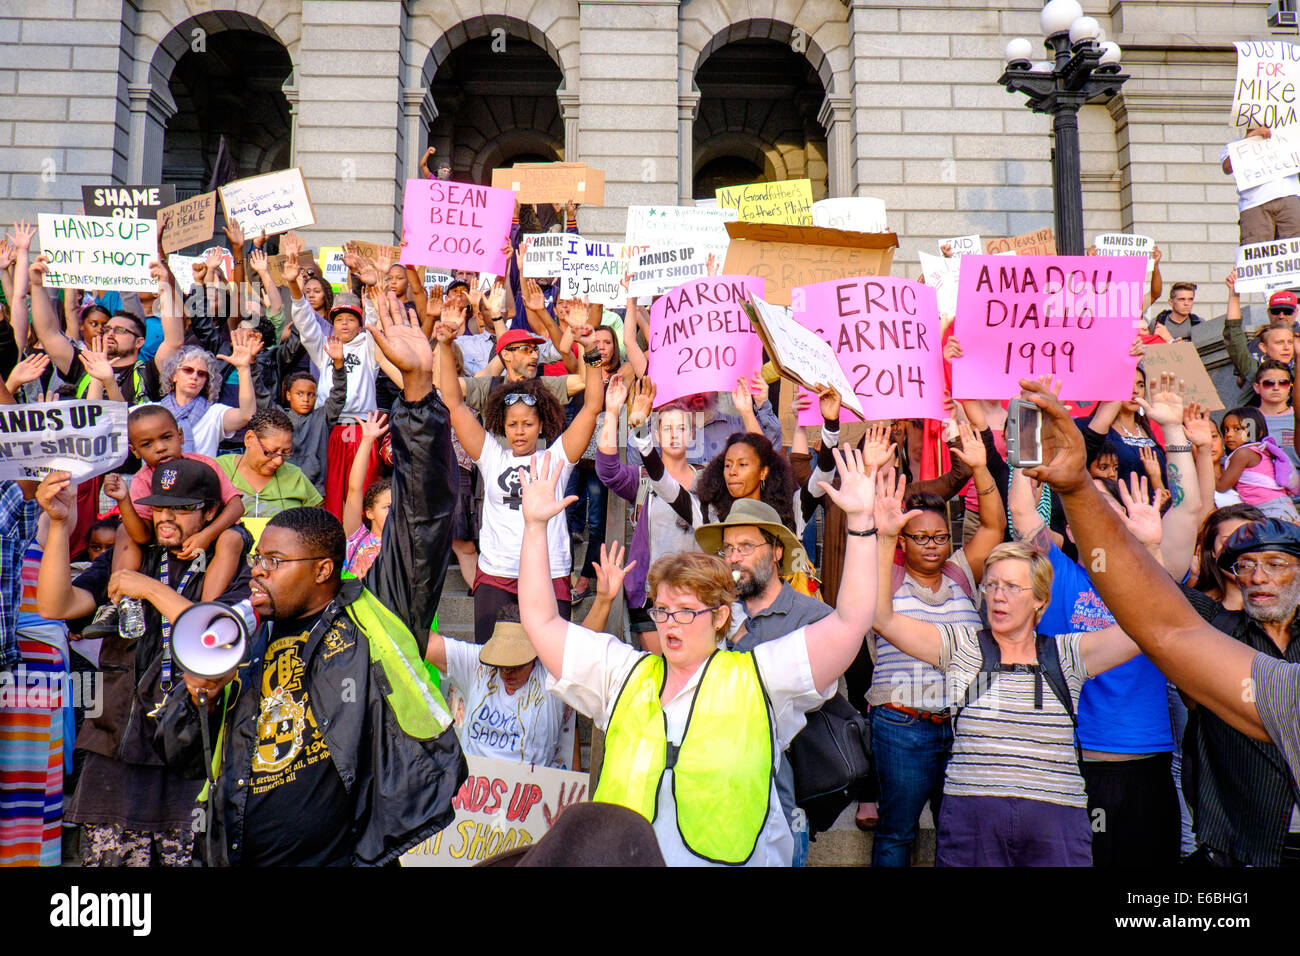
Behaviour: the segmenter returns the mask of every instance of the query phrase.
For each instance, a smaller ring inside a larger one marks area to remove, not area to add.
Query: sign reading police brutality
[[[408,179],[404,188],[402,264],[451,267],[455,269],[503,274],[506,270],[508,252],[501,251],[508,241],[515,204],[514,194],[511,190],[433,179]]]
[[[794,225],[813,225],[811,181],[806,179],[775,182],[757,183],[716,189],[717,208],[737,209],[739,221],[789,224]]]
[[[157,281],[150,275],[148,263],[157,256],[157,225],[152,219],[76,216],[40,213],[38,217],[39,232],[42,252],[50,258],[50,268],[44,281],[47,287],[101,290],[157,292]]]
[[[962,344],[963,357],[953,362],[953,398],[1004,399],[1017,395],[1021,378],[1049,375],[1062,381],[1061,398],[1069,400],[1127,400],[1131,395],[1136,357],[1129,355],[1136,323],[1141,313],[1146,266],[1137,257],[1032,257],[967,256],[962,258],[955,332]]]
[[[1248,136],[1227,145],[1233,174],[1239,191],[1300,173],[1300,136],[1295,128],[1285,129],[1271,131],[1268,136]]]
[[[264,233],[274,235],[298,228],[312,225],[316,222],[307,189],[300,169],[296,167],[231,182],[218,188],[226,219],[237,222],[245,236],[250,239]]]
[[[649,376],[657,385],[656,408],[685,395],[734,389],[738,378],[752,376],[762,366],[762,344],[751,324],[744,306],[749,295],[762,296],[765,287],[762,280],[747,276],[723,275],[683,283],[657,299],[650,309]]]
[[[9,406],[0,409],[0,480],[40,480],[52,471],[68,471],[74,483],[111,472],[124,462],[127,454],[126,432],[128,408],[123,402],[79,400]]]
[[[1274,129],[1296,123],[1297,90],[1300,86],[1300,46],[1281,41],[1239,41],[1234,44],[1237,51],[1237,72],[1232,111],[1231,125],[1238,127],[1264,126]]]
[[[794,320],[815,333],[830,346],[869,419],[890,418],[945,418],[941,329],[936,290],[924,284],[897,277],[881,276],[834,280],[792,289],[791,295]]]
[[[590,777],[586,774],[467,754],[469,775],[452,801],[456,819],[449,826],[417,845],[401,857],[401,866],[469,866],[502,852],[535,843],[551,826],[565,807],[586,800]]]
[[[1300,238],[1292,238],[1245,245],[1237,247],[1235,288],[1239,293],[1262,292],[1268,293],[1300,284]]]
[[[175,202],[175,185],[169,184],[154,186],[82,186],[84,212],[88,216],[113,216],[127,218],[145,218],[154,219],[161,208]]]

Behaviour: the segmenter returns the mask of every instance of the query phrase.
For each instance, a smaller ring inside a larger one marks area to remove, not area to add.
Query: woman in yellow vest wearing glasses
[[[720,650],[735,595],[731,572],[719,558],[694,551],[660,557],[649,570],[648,590],[663,657],[636,651],[608,634],[599,634],[559,617],[549,574],[545,523],[575,498],[556,500],[557,469],[545,457],[535,458],[523,492],[524,533],[518,582],[521,622],[549,675],[551,689],[606,731],[604,760],[593,800],[629,806],[651,822],[668,865],[790,866],[794,843],[772,782],[783,751],[805,724],[805,714],[828,700],[870,628],[876,598],[869,588],[842,588],[840,606],[829,617],[744,653]],[[843,580],[872,580],[876,562],[873,508],[876,476],[864,469],[860,453],[835,451],[842,486],[824,489],[847,515],[849,531]]]

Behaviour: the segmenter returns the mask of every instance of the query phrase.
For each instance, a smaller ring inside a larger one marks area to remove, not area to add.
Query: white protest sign
[[[561,254],[561,298],[578,298],[587,297],[590,302],[610,306],[621,305],[627,300],[628,292],[621,282],[630,268],[632,256],[645,252],[646,248],[623,244],[598,242],[573,234],[565,234],[565,246]]]
[[[867,420],[866,414],[833,349],[815,332],[799,324],[794,318],[790,307],[778,306],[751,295],[747,310],[769,354],[782,375],[809,389],[821,384],[829,384],[839,392],[843,406],[851,410],[863,421]]]
[[[52,471],[68,471],[74,484],[109,472],[124,463],[127,453],[127,426],[128,406],[122,402],[77,400],[0,407],[0,480],[40,480]]]
[[[812,225],[855,232],[876,233],[888,231],[885,202],[879,199],[870,197],[847,197],[818,200],[812,204]]]
[[[50,288],[157,292],[157,281],[150,275],[148,263],[157,256],[157,227],[154,220],[113,217],[91,217],[40,213],[37,218],[42,252],[48,257],[51,265],[43,283]]]
[[[952,259],[957,259],[966,254],[982,254],[984,249],[983,240],[979,234],[970,234],[972,235],[961,236],[938,240],[937,244],[941,251],[943,246],[948,245]]]
[[[445,290],[448,285],[455,279],[454,273],[446,271],[441,271],[428,267],[425,270],[423,278],[425,289],[431,289],[436,285],[440,286]]]
[[[167,256],[168,267],[182,288],[186,288],[194,281],[193,270],[193,263],[203,263],[209,253],[215,250],[221,253],[221,265],[225,278],[229,281],[233,274],[233,258],[229,250],[222,247],[210,247],[196,256],[187,256],[177,253],[172,253]]]
[[[1270,182],[1300,173],[1300,135],[1293,129],[1281,129],[1271,132],[1267,138],[1260,136],[1249,136],[1227,144],[1233,174],[1239,191],[1243,191]]]
[[[264,232],[270,235],[312,225],[316,222],[305,183],[300,169],[297,167],[230,182],[218,189],[227,221],[232,219],[238,223],[246,237],[252,238]]]
[[[938,300],[938,310],[941,317],[948,320],[956,316],[958,282],[960,271],[960,258],[955,255],[951,257],[935,256],[922,251],[918,251],[925,283],[935,289]],[[976,246],[973,252],[978,255],[983,247]]]
[[[319,254],[319,262],[324,280],[336,292],[348,291],[349,286],[349,271],[344,261],[344,249],[340,247],[321,247]]]
[[[1237,51],[1237,72],[1232,109],[1231,125],[1237,127],[1268,126],[1271,130],[1297,123],[1296,96],[1300,83],[1300,46],[1278,40],[1265,41],[1239,41],[1234,44]]]
[[[469,866],[504,851],[535,843],[551,826],[563,808],[588,799],[589,775],[499,759],[468,755],[469,776],[452,801],[456,816],[449,826],[416,846],[401,857],[401,866]]]
[[[1155,246],[1154,238],[1138,234],[1121,233],[1103,233],[1096,236],[1093,243],[1098,256],[1145,256],[1147,260],[1147,272],[1149,276],[1154,268],[1154,261],[1151,257]]]
[[[1269,292],[1300,285],[1300,237],[1238,246],[1236,257],[1236,290],[1240,293]]]
[[[628,295],[637,297],[657,295],[669,291],[689,279],[703,277],[720,272],[723,260],[712,253],[704,254],[700,247],[682,246],[671,248],[655,247],[636,256],[630,264],[631,279],[628,289]]]
[[[720,265],[725,259],[729,238],[725,224],[738,219],[738,211],[733,208],[718,209],[715,205],[710,207],[644,206],[629,206],[625,239],[626,245],[647,247],[645,251],[690,245],[698,249],[706,256],[711,252]]]
[[[523,253],[521,267],[523,276],[529,278],[552,278],[560,276],[560,258],[566,242],[565,233],[542,233],[540,234],[526,234],[521,237],[520,247]]]

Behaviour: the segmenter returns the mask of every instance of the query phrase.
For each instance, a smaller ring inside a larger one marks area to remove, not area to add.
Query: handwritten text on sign
[[[457,813],[452,824],[406,853],[401,859],[402,866],[468,866],[505,851],[535,843],[551,827],[564,807],[587,800],[588,774],[529,765],[512,761],[468,755],[469,776],[451,803]]]
[[[955,334],[960,338],[965,356],[953,362],[953,398],[1007,399],[1018,393],[1020,378],[1050,375],[1062,381],[1062,398],[1084,400],[1118,400],[1130,397],[1136,358],[1129,354],[1141,309],[1146,264],[1138,257],[1028,257],[968,256],[962,258]]]
[[[1295,129],[1283,129],[1271,132],[1267,138],[1260,136],[1248,136],[1227,145],[1233,173],[1239,192],[1261,184],[1295,175],[1300,171],[1300,137]]]
[[[723,262],[729,242],[725,222],[737,220],[737,211],[732,209],[656,206],[629,206],[625,239],[627,245],[642,246],[649,250],[686,245],[690,245],[700,250],[703,255],[714,254],[718,262]]]
[[[678,398],[697,393],[733,390],[739,377],[750,377],[762,366],[762,345],[742,306],[748,295],[762,296],[764,288],[763,280],[745,276],[716,276],[684,283],[659,298],[650,308],[649,375],[657,385],[656,407]]]
[[[247,238],[259,236],[263,232],[272,235],[315,224],[315,218],[301,170],[297,167],[230,182],[218,189],[227,218],[236,221]]]
[[[600,242],[572,234],[565,234],[565,246],[561,253],[560,270],[561,287],[560,295],[565,298],[587,298],[590,302],[610,306],[621,305],[629,295],[621,281],[631,268],[631,258],[647,250],[625,244]]]
[[[49,257],[50,267],[43,284],[52,288],[157,292],[157,281],[150,275],[148,263],[157,256],[157,226],[153,220],[110,217],[71,216],[41,213],[37,216],[42,252]]]
[[[522,276],[530,278],[553,278],[560,276],[560,258],[566,243],[565,234],[560,233],[523,234],[520,244],[522,255]]]
[[[944,419],[943,370],[941,331],[935,290],[921,283],[895,277],[881,276],[830,281],[795,288],[791,295],[794,318],[805,327],[817,333],[831,348],[870,419],[914,417]]]
[[[781,223],[793,225],[813,225],[811,181],[806,179],[751,184],[718,188],[716,194],[718,208],[737,209],[740,221]]]
[[[1300,284],[1300,237],[1238,246],[1236,256],[1236,288],[1239,293],[1258,292],[1270,292]]]
[[[127,455],[126,430],[128,408],[125,403],[108,401],[62,401],[55,403],[43,403],[9,406],[0,411],[0,480],[39,480],[52,471],[68,471],[75,483],[109,472],[121,465]]]
[[[514,194],[510,190],[438,180],[407,179],[403,210],[403,234],[406,242],[401,259],[403,264],[450,267],[454,269],[504,274],[508,253],[502,251],[508,240],[514,209]]]
[[[1235,43],[1237,54],[1237,71],[1231,125],[1239,127],[1266,126],[1272,129],[1297,123],[1296,104],[1297,89],[1300,85],[1300,46],[1282,41],[1240,41]]]

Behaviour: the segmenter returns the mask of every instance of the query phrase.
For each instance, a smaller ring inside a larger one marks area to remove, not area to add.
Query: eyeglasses
[[[715,553],[720,557],[725,559],[730,557],[734,554],[746,559],[758,549],[771,543],[765,541],[757,544],[749,543],[734,545],[724,545]]]
[[[198,368],[181,366],[177,371],[189,375],[203,378],[207,378],[209,374],[207,370]]]
[[[286,460],[292,456],[292,449],[288,452],[267,449],[255,432],[251,434],[264,456],[269,459],[278,459],[282,462]]]
[[[327,556],[314,556],[299,558],[284,558],[276,556],[265,555],[257,552],[251,552],[246,557],[247,564],[250,568],[255,570],[259,568],[267,572],[274,572],[281,564],[326,559]]]
[[[501,351],[506,352],[521,352],[525,354],[536,354],[538,350],[537,346],[532,344],[520,344],[507,347]]]
[[[1263,387],[1288,387],[1292,384],[1290,380],[1262,380],[1259,384]]]
[[[1015,585],[989,582],[980,586],[979,590],[987,597],[994,597],[1000,591],[1009,599],[1015,599],[1022,593],[1031,589]]]
[[[140,334],[134,326],[116,325],[109,324],[104,327],[107,333],[112,334],[129,335],[138,338]]]
[[[529,393],[519,392],[516,392],[505,395],[503,402],[508,407],[522,402],[524,404],[529,407],[535,407],[537,404],[537,397]]]
[[[657,607],[648,609],[647,613],[653,622],[659,624],[666,623],[670,618],[676,623],[682,625],[691,624],[699,615],[711,612],[719,609],[722,605],[718,605],[697,610],[685,609],[671,610]]]
[[[1266,578],[1274,580],[1288,571],[1297,568],[1297,562],[1274,559],[1262,562],[1251,559],[1239,559],[1230,569],[1239,577],[1247,578],[1252,577],[1257,569],[1262,569]]]
[[[903,532],[903,536],[921,546],[927,546],[933,543],[940,545],[946,544],[951,541],[952,535],[948,533],[924,534],[911,534]]]

